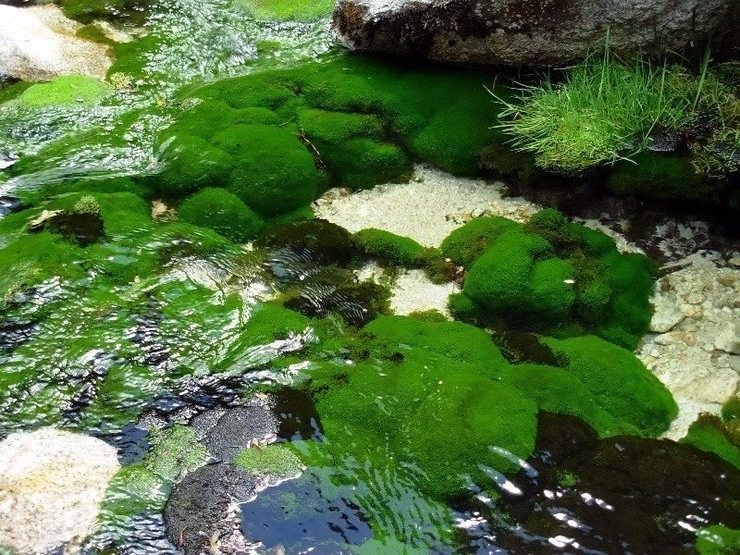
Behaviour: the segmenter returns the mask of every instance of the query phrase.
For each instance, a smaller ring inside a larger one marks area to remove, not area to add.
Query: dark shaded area
[[[505,494],[498,507],[511,516],[503,517],[483,507],[467,508],[467,516],[477,510],[487,514],[489,522],[499,522],[494,533],[496,546],[518,553],[552,553],[558,540],[565,543],[564,549],[600,553],[669,553],[692,552],[696,536],[691,530],[718,523],[734,528],[740,527],[740,514],[737,510],[740,490],[740,473],[717,456],[671,441],[622,436],[600,440],[591,428],[575,417],[540,413],[536,451],[529,461],[534,470],[523,470],[512,482],[523,491],[520,495]],[[481,526],[467,540],[478,546],[491,545],[482,537],[492,529]]]
[[[100,241],[105,237],[104,222],[99,214],[91,213],[73,213],[61,212],[45,220],[40,225],[31,227],[29,231],[38,231],[45,230],[61,234],[65,239],[78,245],[84,247]]]
[[[342,227],[321,219],[315,219],[276,226],[271,228],[260,236],[255,242],[256,246],[268,249],[287,249],[299,256],[302,261],[306,262],[310,261],[323,264],[347,264],[353,256],[354,245],[350,233]]]
[[[274,402],[272,410],[278,421],[278,427],[277,434],[278,438],[288,441],[293,441],[309,439],[318,439],[322,437],[320,420],[312,398],[305,390],[285,389],[281,390],[273,395]]]

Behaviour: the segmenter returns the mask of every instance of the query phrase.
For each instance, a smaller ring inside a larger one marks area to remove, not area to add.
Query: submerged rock
[[[7,75],[30,81],[41,81],[68,74],[81,74],[103,79],[111,63],[106,46],[79,38],[75,35],[81,25],[67,18],[58,7],[49,5],[24,8],[0,5],[0,75]]]
[[[353,49],[376,51],[408,56],[422,56],[441,61],[492,64],[555,64],[586,55],[605,40],[606,32],[610,29],[610,45],[617,51],[663,49],[681,50],[698,36],[709,34],[726,24],[734,5],[733,0],[709,0],[698,3],[692,0],[635,2],[624,0],[503,0],[497,1],[469,0],[340,0],[335,8],[333,25],[342,43]]]
[[[116,450],[101,440],[50,428],[43,428],[33,432],[14,433],[0,443],[0,545],[9,547],[19,554],[44,553],[69,543],[77,544],[92,531],[108,482],[119,468]]]

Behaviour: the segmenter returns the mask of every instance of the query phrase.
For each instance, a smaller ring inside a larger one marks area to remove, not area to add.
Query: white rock
[[[675,296],[667,295],[657,295],[652,302],[655,310],[650,326],[650,331],[657,333],[666,333],[672,329],[684,319],[684,315],[677,303]]]
[[[460,290],[454,283],[435,284],[430,281],[422,270],[408,270],[398,276],[392,286],[391,308],[395,314],[406,315],[416,312],[431,310],[436,310],[449,317],[449,312],[447,308],[447,302],[450,295]]]
[[[103,79],[111,63],[106,46],[79,38],[74,34],[82,25],[67,18],[57,6],[49,5],[20,8],[0,4],[0,73],[30,81],[49,80],[60,75],[81,74]]]
[[[715,348],[722,351],[733,354],[740,354],[740,333],[738,323],[733,323],[720,330],[715,337],[714,344]]]
[[[115,449],[99,439],[49,428],[45,428],[32,432],[13,433],[0,443],[0,545],[10,547],[18,555],[46,553],[68,543],[65,553],[73,550],[92,530],[109,480],[120,467]]]

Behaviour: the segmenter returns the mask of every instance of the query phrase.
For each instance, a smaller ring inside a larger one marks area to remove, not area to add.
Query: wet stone
[[[276,226],[270,229],[254,242],[258,246],[274,250],[279,249],[286,249],[298,255],[305,262],[311,261],[324,264],[346,264],[351,260],[354,248],[351,236],[348,231],[337,225],[320,219],[306,221]]]
[[[236,503],[242,503],[253,496],[259,484],[259,479],[245,470],[229,464],[220,463],[202,467],[189,474],[173,488],[172,493],[165,508],[164,517],[168,538],[176,548],[188,555],[212,552],[215,547],[224,540],[234,542],[232,506]]]
[[[218,460],[230,462],[239,452],[255,443],[267,442],[275,438],[278,427],[277,420],[268,406],[248,406],[240,408],[230,409],[224,412],[213,427],[205,435],[203,441],[211,456]]]

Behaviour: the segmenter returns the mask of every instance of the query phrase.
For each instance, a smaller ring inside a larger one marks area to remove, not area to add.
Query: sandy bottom
[[[718,414],[723,403],[737,392],[740,367],[740,334],[738,330],[740,319],[740,263],[722,262],[721,257],[698,252],[669,268],[673,271],[658,281],[653,301],[656,311],[651,330],[636,354],[645,364],[671,391],[679,406],[679,415],[665,436],[673,439],[681,439],[700,412]],[[497,215],[523,222],[541,207],[522,198],[507,198],[504,183],[456,177],[424,165],[416,167],[413,180],[405,184],[389,184],[354,193],[341,189],[330,190],[314,204],[316,215],[355,232],[367,228],[377,228],[410,237],[427,246],[438,246],[449,233],[473,218],[483,215]],[[449,295],[460,290],[455,284],[436,285],[430,282],[421,270],[407,270],[393,278],[391,308],[399,314],[435,309],[450,317],[446,307]],[[641,252],[638,248],[617,231],[597,222],[587,220],[582,223],[612,236],[621,252]],[[370,265],[358,274],[360,279],[383,279],[383,269]]]

